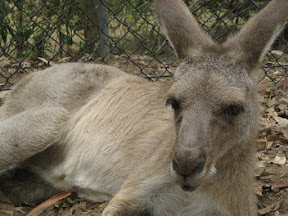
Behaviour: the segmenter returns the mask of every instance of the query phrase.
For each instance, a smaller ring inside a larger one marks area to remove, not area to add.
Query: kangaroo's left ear
[[[263,60],[265,54],[273,43],[275,39],[279,34],[283,28],[288,18],[288,0],[272,0],[266,7],[248,21],[237,35],[231,38],[223,44],[224,47],[230,55],[237,59],[245,61],[249,66],[253,67]]]
[[[183,0],[155,0],[156,12],[158,20],[159,21],[163,31],[166,35],[177,54],[179,58],[188,58],[192,56],[202,55],[212,50],[217,46],[209,36],[202,30],[197,21],[190,12]]]

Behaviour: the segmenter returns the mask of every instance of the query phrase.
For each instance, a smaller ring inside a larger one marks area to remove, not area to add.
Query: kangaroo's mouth
[[[184,185],[181,185],[182,190],[184,191],[191,192],[195,190],[195,188],[196,190],[199,185],[193,186],[191,186],[186,184],[182,184]]]

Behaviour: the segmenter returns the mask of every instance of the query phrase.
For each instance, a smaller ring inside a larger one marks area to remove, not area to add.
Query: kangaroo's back
[[[66,64],[56,65],[41,71],[32,73],[28,75],[12,88],[11,92],[9,94],[5,99],[5,101],[2,107],[2,120],[31,108],[40,107],[44,104],[48,106],[61,106],[70,111],[74,111],[88,102],[92,94],[95,94],[109,82],[113,79],[123,76],[129,76],[128,74],[123,72],[116,68],[109,66],[92,64],[74,63],[68,63]],[[24,100],[23,98],[28,98]]]

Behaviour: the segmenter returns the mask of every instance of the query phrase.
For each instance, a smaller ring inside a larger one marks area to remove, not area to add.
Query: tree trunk
[[[106,57],[109,54],[110,50],[109,38],[108,23],[108,15],[107,10],[105,6],[107,6],[107,1],[105,0],[94,0],[92,1],[87,1],[83,2],[83,9],[85,10],[88,19],[86,20],[84,28],[84,34],[86,42],[86,45],[88,49],[87,52],[102,58]]]

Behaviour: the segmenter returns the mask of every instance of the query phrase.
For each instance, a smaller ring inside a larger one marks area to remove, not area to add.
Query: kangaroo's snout
[[[195,174],[200,173],[203,171],[206,161],[206,157],[205,155],[201,156],[203,155],[200,156],[195,158],[192,157],[188,159],[182,158],[178,158],[174,157],[172,163],[172,167],[176,174],[184,177],[185,178]]]
[[[172,161],[172,172],[173,172],[177,182],[180,184],[184,191],[185,190],[193,190],[199,186],[200,184],[200,180],[203,175],[203,171],[206,163],[206,153],[202,150],[201,150],[194,148],[190,148],[192,149],[187,149],[180,151],[175,151]]]

